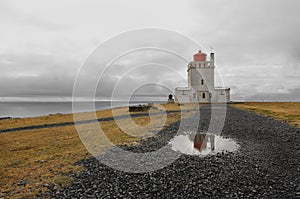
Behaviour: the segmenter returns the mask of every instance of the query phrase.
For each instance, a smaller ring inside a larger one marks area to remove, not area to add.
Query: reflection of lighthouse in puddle
[[[202,150],[206,150],[208,148],[208,144],[210,145],[209,149],[212,151],[216,150],[215,149],[215,135],[205,134],[201,134],[199,133],[195,135],[194,142],[194,148],[200,151],[201,152]]]
[[[219,152],[226,152],[235,151],[238,147],[238,146],[234,141],[230,139],[224,138],[218,135],[208,133],[190,132],[185,132],[185,133],[174,137],[170,142],[171,147],[174,151],[178,151],[185,154],[194,155],[202,155],[215,154]]]

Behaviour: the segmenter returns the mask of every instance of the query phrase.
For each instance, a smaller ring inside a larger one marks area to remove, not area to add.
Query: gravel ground
[[[50,187],[51,191],[45,195],[52,198],[159,198],[181,198],[185,197],[192,198],[277,198],[300,198],[299,164],[300,148],[299,129],[267,117],[263,117],[246,111],[228,107],[225,124],[221,135],[235,140],[240,146],[239,151],[227,153],[219,153],[213,156],[200,157],[196,156],[182,155],[171,164],[155,172],[139,173],[129,173],[116,170],[98,162],[94,157],[77,163],[85,166],[87,170],[74,176],[75,180],[71,186],[57,191],[54,185]],[[142,141],[141,146],[121,146],[126,150],[137,152],[153,151],[167,144],[177,131],[179,124],[178,122],[161,131],[157,136]],[[201,108],[201,114],[200,129],[207,129],[210,116],[210,110],[209,105]],[[199,122],[190,118],[189,122]]]

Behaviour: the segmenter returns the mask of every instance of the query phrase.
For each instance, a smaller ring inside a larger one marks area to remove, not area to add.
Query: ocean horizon
[[[64,114],[73,113],[72,106],[73,101],[0,101],[0,118],[10,117],[15,118],[35,117],[40,116],[45,116],[51,114]],[[82,100],[74,102],[79,105],[79,110],[75,112],[82,112],[95,111],[90,107],[91,103],[95,103],[95,110],[103,110],[131,105],[143,104],[152,103],[165,103],[168,101],[129,101],[131,102],[121,100],[107,101],[97,101]]]

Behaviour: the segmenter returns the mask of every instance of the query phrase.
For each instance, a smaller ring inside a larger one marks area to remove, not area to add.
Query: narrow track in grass
[[[116,120],[124,119],[132,117],[138,117],[149,116],[149,113],[136,113],[134,114],[126,115],[122,115],[114,117],[97,118],[97,119],[84,120],[73,122],[67,122],[59,123],[47,124],[35,125],[20,127],[5,129],[0,130],[0,133],[17,132],[15,131],[30,130],[36,129],[51,128],[58,127],[75,125],[76,124],[80,125],[81,124],[86,124],[98,122],[102,122]],[[166,111],[167,114],[172,113],[180,112],[182,111],[176,110],[172,110],[170,111]],[[151,113],[151,115],[157,115],[165,113],[163,112],[158,112],[154,113]],[[190,110],[185,110],[181,112],[188,111]]]

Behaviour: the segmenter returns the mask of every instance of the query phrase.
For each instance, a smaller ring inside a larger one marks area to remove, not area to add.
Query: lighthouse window
[[[204,80],[202,78],[201,80],[201,85],[203,85],[204,84]]]
[[[195,100],[196,97],[196,93],[193,93],[193,97]]]
[[[205,98],[205,93],[202,93],[202,98]]]

